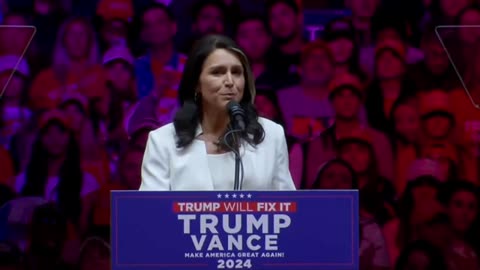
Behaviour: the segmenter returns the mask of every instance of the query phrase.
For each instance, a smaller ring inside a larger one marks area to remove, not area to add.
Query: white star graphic
[[[219,194],[218,193],[217,198],[222,198],[222,196],[223,195]]]
[[[250,194],[248,194],[247,197],[250,198],[253,196]]]
[[[239,195],[241,197],[239,198],[244,198],[244,194],[243,193]]]
[[[224,197],[228,199],[229,198],[229,194],[225,194]]]
[[[232,195],[233,198],[237,198],[237,195],[235,194]]]

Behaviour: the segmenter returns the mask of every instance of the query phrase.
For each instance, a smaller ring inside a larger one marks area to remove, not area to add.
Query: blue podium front
[[[327,270],[358,269],[359,226],[358,215],[358,191],[276,191],[260,192],[234,191],[170,192],[112,191],[112,230],[111,234],[112,254],[112,270],[126,269],[138,270],[149,269],[244,269]]]

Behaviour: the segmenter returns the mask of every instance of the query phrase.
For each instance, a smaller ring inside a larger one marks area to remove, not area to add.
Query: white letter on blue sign
[[[231,234],[235,234],[240,232],[242,223],[241,215],[240,214],[236,214],[235,217],[235,224],[234,228],[231,228],[230,225],[230,215],[223,215],[223,228],[226,233]]]
[[[219,251],[223,251],[224,249],[222,244],[218,235],[213,235],[209,245],[208,247],[208,251],[212,251],[215,248],[219,250]]]
[[[266,235],[265,238],[265,250],[270,251],[274,251],[278,250],[277,242],[278,238],[278,235]]]
[[[184,227],[183,232],[184,230],[184,234],[190,234],[190,221],[196,219],[196,216],[194,215],[178,215],[178,219],[183,221]]]
[[[200,215],[200,233],[202,234],[206,234],[207,229],[212,233],[217,234],[218,232],[215,227],[217,226],[218,222],[218,218],[214,215]]]
[[[247,215],[247,219],[246,223],[247,227],[247,232],[248,234],[252,234],[253,232],[253,227],[258,230],[261,228],[262,228],[262,232],[263,234],[267,234],[268,232],[268,215],[261,215],[259,219],[257,220],[254,215]]]
[[[242,241],[243,241],[243,237],[242,235],[238,235],[236,239],[235,236],[231,235],[228,235],[228,250],[233,250],[234,247],[238,250],[240,251],[243,250],[243,246]]]
[[[280,233],[280,229],[287,228],[290,226],[291,222],[290,216],[281,214],[279,215],[274,215],[274,232],[275,234],[279,234]]]
[[[260,236],[256,235],[251,235],[251,236],[247,238],[247,245],[248,249],[252,251],[256,251],[260,249],[261,247],[261,246],[257,244],[258,245],[252,245],[253,240],[258,240],[256,241],[260,240]]]
[[[200,240],[198,240],[196,235],[191,235],[192,241],[195,247],[196,251],[201,251],[203,246],[206,239],[206,235],[202,235],[200,238]]]

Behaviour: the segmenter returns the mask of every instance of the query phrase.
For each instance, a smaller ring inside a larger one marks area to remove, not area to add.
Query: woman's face
[[[116,91],[124,91],[129,89],[131,85],[133,79],[132,68],[129,64],[123,61],[115,61],[108,65],[107,66],[107,71],[108,81],[112,83]]]
[[[244,95],[245,83],[245,72],[241,62],[235,54],[224,49],[215,49],[206,59],[203,65],[202,71],[199,78],[198,89],[202,98],[203,108],[218,111],[225,110],[229,101],[233,100],[237,102],[240,102]]]
[[[87,58],[89,46],[89,32],[86,26],[81,22],[73,22],[68,27],[65,35],[64,40],[65,47],[69,56],[73,59],[80,60]]]
[[[348,143],[342,147],[340,154],[341,158],[349,163],[357,174],[362,174],[368,171],[371,161],[371,155],[369,147],[365,145],[357,143]]]
[[[276,119],[278,115],[278,110],[270,99],[264,95],[256,95],[255,100],[255,106],[258,111],[259,115],[260,116],[272,120]]]
[[[452,197],[448,205],[447,211],[451,221],[453,229],[458,232],[464,233],[469,230],[473,223],[477,215],[478,209],[478,203],[477,199],[473,193],[466,191],[457,191]]]
[[[354,45],[352,41],[346,38],[339,38],[328,43],[330,48],[333,53],[336,63],[337,64],[343,64],[348,63],[348,62],[351,58],[353,53]]]
[[[50,124],[47,128],[41,139],[43,147],[45,148],[50,156],[61,156],[66,153],[69,141],[69,133],[63,128],[55,124]]]
[[[461,27],[457,30],[459,31],[460,39],[465,43],[469,44],[473,44],[480,39],[480,32],[478,28],[479,27]],[[462,14],[460,21],[461,25],[470,26],[476,26],[480,25],[480,13],[479,11],[474,9],[470,9]]]
[[[393,79],[401,77],[403,74],[405,69],[404,64],[396,55],[389,51],[384,51],[378,56],[377,61],[377,67],[376,71],[379,79]]]
[[[351,173],[349,169],[343,165],[338,163],[333,163],[327,167],[321,176],[319,185],[318,189],[353,189],[352,177]]]
[[[420,120],[417,109],[413,105],[409,104],[403,104],[398,107],[394,113],[395,131],[406,139],[410,142],[415,142],[418,138],[420,127]]]

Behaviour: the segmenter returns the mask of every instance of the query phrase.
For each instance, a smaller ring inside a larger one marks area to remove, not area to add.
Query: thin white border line
[[[464,81],[463,77],[458,70],[450,54],[443,41],[443,40],[438,31],[438,29],[459,28],[480,28],[480,25],[440,25],[435,27],[435,32],[445,52],[446,52],[450,62],[452,65],[456,74],[460,81],[472,104],[475,108],[480,109],[480,105],[476,103],[473,99],[473,98]]]
[[[0,93],[0,99],[2,98],[14,74],[17,70],[20,63],[23,59],[25,55],[27,50],[30,46],[37,31],[37,30],[36,26],[30,25],[0,25],[0,29],[3,28],[26,28],[33,29],[33,32],[29,40],[22,53],[19,57],[19,59],[16,64],[13,71],[11,73],[1,92]]]
[[[435,29],[442,28],[479,28],[480,26],[480,25],[439,25],[435,27],[437,28]]]

